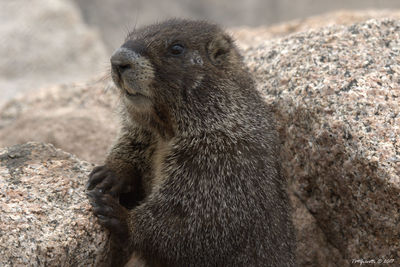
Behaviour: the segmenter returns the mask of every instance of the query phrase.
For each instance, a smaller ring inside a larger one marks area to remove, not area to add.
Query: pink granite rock
[[[336,26],[295,34],[282,39],[264,42],[245,51],[246,61],[257,78],[259,90],[264,94],[266,101],[273,106],[277,117],[283,150],[282,154],[283,166],[290,183],[290,190],[303,202],[334,249],[340,252],[340,259],[346,259],[348,264],[357,259],[388,260],[400,265],[400,124],[400,20],[373,20],[349,26]],[[306,258],[304,254],[299,256],[300,263],[305,263]],[[311,239],[300,241],[304,243],[311,242]],[[297,226],[302,226],[298,220]]]
[[[355,23],[359,23],[364,22],[370,19],[383,19],[385,18],[400,19],[400,11],[392,10],[365,10],[359,11],[342,10],[318,15],[302,19],[297,19],[274,25],[267,27],[240,27],[232,28],[231,31],[240,47],[247,48],[256,46],[266,40],[270,40],[274,38],[281,38],[290,34],[307,31],[311,29],[316,30],[329,26],[340,25],[344,25],[349,26]]]
[[[80,158],[93,163],[101,163],[105,156],[106,152],[116,135],[118,124],[118,116],[113,110],[116,104],[117,98],[107,80],[93,79],[85,84],[57,85],[42,89],[37,92],[24,95],[8,102],[0,111],[0,147],[10,146],[16,144],[21,144],[31,141],[50,143],[63,150],[74,154]]]
[[[98,225],[91,211],[91,207],[84,191],[88,173],[92,170],[93,165],[83,161],[50,145],[34,142],[0,149],[0,266],[99,266],[106,261],[105,253],[100,252],[108,250],[108,237],[106,231]]]

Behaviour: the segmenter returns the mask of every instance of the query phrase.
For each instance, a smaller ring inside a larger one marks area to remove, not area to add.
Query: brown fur
[[[279,148],[271,114],[255,88],[254,83],[244,64],[231,38],[217,26],[206,22],[183,20],[170,20],[163,23],[153,25],[131,32],[123,45],[112,57],[112,76],[121,93],[122,130],[118,140],[110,152],[103,167],[97,167],[90,176],[89,189],[95,213],[113,235],[115,246],[122,248],[113,252],[114,264],[123,264],[131,253],[135,252],[150,266],[295,266],[294,253],[295,242],[289,214],[289,208],[284,179],[280,176]]]

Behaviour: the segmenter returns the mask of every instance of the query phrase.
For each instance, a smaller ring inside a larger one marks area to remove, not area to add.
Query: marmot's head
[[[159,129],[168,126],[171,133],[182,127],[198,128],[192,124],[199,121],[212,128],[211,121],[219,120],[226,115],[218,113],[230,112],[225,106],[233,105],[232,100],[237,93],[229,91],[237,89],[239,84],[243,83],[244,70],[242,60],[230,36],[223,31],[216,25],[201,21],[180,20],[175,19],[135,30],[127,36],[125,43],[115,51],[111,58],[113,80],[120,90],[123,102],[129,115],[134,119]]]

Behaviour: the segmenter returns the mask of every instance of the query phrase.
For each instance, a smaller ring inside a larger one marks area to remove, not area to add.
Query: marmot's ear
[[[207,46],[207,53],[212,63],[218,65],[222,64],[227,58],[228,57],[232,47],[232,41],[230,37],[225,35],[219,35],[211,41]]]

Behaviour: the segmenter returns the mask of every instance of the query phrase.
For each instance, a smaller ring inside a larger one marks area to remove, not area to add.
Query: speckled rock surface
[[[245,51],[246,60],[257,78],[259,90],[264,94],[266,101],[274,107],[278,121],[283,148],[282,158],[285,172],[290,182],[291,191],[304,203],[331,245],[340,252],[341,259],[394,259],[396,264],[400,264],[400,130],[399,126],[400,120],[400,20],[371,20],[367,22],[348,26],[337,26],[297,34],[278,40],[268,41]]]
[[[256,46],[265,41],[275,38],[281,38],[290,34],[307,31],[311,29],[317,30],[325,27],[337,25],[344,25],[349,26],[355,23],[360,23],[372,19],[385,19],[389,18],[394,19],[400,19],[400,10],[368,10],[358,11],[342,10],[314,16],[303,19],[298,19],[266,27],[238,27],[230,29],[232,34],[236,39],[239,46],[243,48],[247,48]]]
[[[7,148],[0,149],[0,266],[99,266],[105,260],[99,252],[108,250],[108,238],[103,228],[98,225],[92,212],[84,191],[87,176],[93,166],[87,162],[81,161],[71,155],[49,145],[41,143],[28,143]]]
[[[118,117],[114,109],[117,98],[107,80],[94,79],[84,84],[57,85],[42,89],[37,92],[24,95],[8,102],[0,111],[0,147],[10,146],[16,144],[22,144],[29,141],[51,143],[67,152],[72,153],[80,158],[93,163],[101,163],[109,147],[116,135],[118,122]]]

